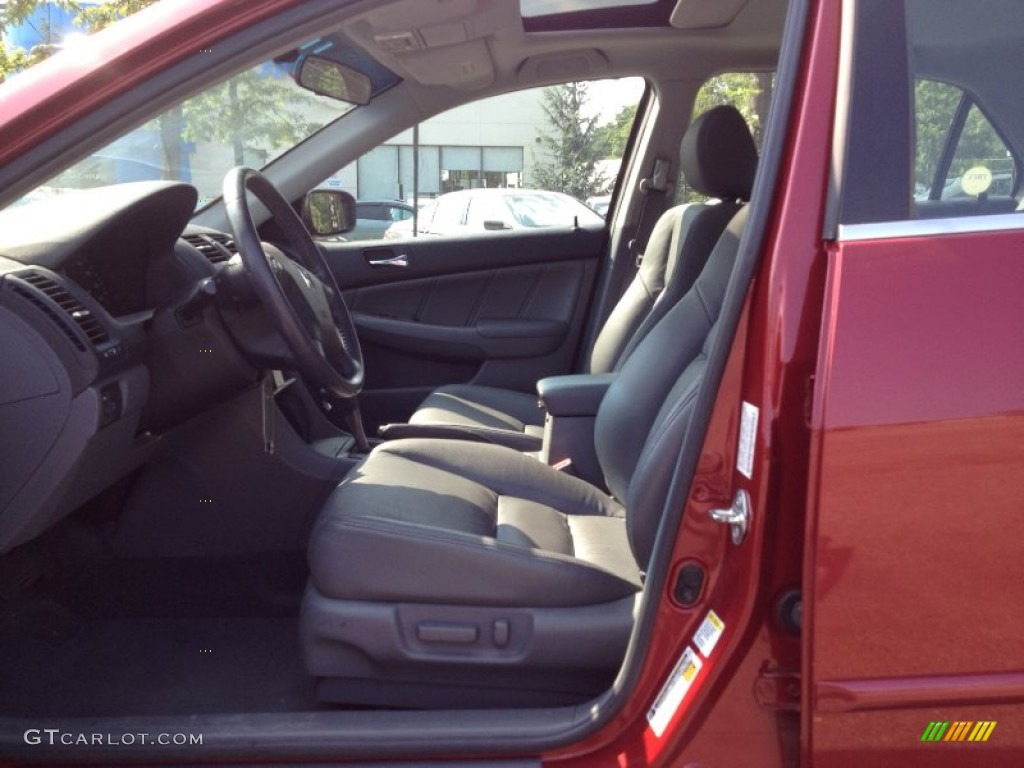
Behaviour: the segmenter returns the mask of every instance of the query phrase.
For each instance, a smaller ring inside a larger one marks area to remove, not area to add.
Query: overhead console
[[[522,30],[517,3],[509,0],[400,0],[357,17],[345,27],[352,39],[371,51],[387,66],[404,77],[426,85],[445,85],[464,90],[484,88],[495,80],[495,69],[486,39],[502,30],[505,35],[509,29]]]

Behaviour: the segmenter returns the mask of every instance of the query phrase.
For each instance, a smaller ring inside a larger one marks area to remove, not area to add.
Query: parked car
[[[551,227],[571,228],[575,226],[588,227],[603,226],[603,220],[592,210],[567,194],[540,190],[496,188],[463,190],[443,194],[424,205],[419,212],[417,234],[436,235],[466,234],[485,231],[512,231]],[[408,218],[391,225],[384,234],[385,239],[407,238],[413,235],[413,220]]]
[[[611,195],[601,195],[588,198],[585,203],[601,216],[606,217],[611,201]]]
[[[574,2],[559,0],[183,0],[156,3],[0,84],[0,763],[513,766],[560,768],[1020,767],[1024,753],[1024,557],[1024,301],[1024,221],[1015,198],[915,200],[915,180],[951,178],[962,157],[994,158],[1024,168],[1019,58],[1024,46],[1024,4],[1017,0],[765,0]],[[539,167],[582,174],[581,137],[627,136],[611,221],[571,203],[569,217],[527,226],[508,191],[451,198],[491,201],[500,214],[463,212],[463,235],[359,242],[330,241],[358,220],[356,200],[339,189],[308,205],[327,169],[351,168],[431,191],[446,183],[530,184]],[[635,119],[588,88],[644,77]],[[680,172],[710,202],[682,205]],[[502,95],[516,107],[500,114],[485,101]],[[457,111],[459,131],[435,129]]]
[[[356,222],[354,227],[346,232],[346,239],[350,241],[357,240],[364,240],[381,239],[394,223],[413,219],[414,207],[401,201],[385,200],[356,200]]]

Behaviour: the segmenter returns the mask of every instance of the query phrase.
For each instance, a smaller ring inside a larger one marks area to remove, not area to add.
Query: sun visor
[[[670,16],[670,23],[674,28],[690,30],[720,28],[730,25],[740,12],[747,4],[749,0],[678,0]]]

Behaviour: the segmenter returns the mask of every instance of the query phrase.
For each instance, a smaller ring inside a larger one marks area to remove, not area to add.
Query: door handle
[[[371,267],[380,268],[407,268],[409,264],[408,254],[400,254],[391,257],[375,258],[368,258],[367,261]]]
[[[731,508],[725,509],[709,509],[709,516],[716,522],[729,525],[733,545],[740,545],[744,539],[750,522],[751,510],[749,495],[746,490],[741,489],[736,492]]]

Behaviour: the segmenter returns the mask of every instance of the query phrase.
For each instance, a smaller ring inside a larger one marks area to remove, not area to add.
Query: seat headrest
[[[745,120],[736,108],[728,105],[713,108],[700,116],[691,124],[683,138],[680,149],[680,166],[687,183],[700,194],[725,200],[749,201],[758,160],[757,150]]]

